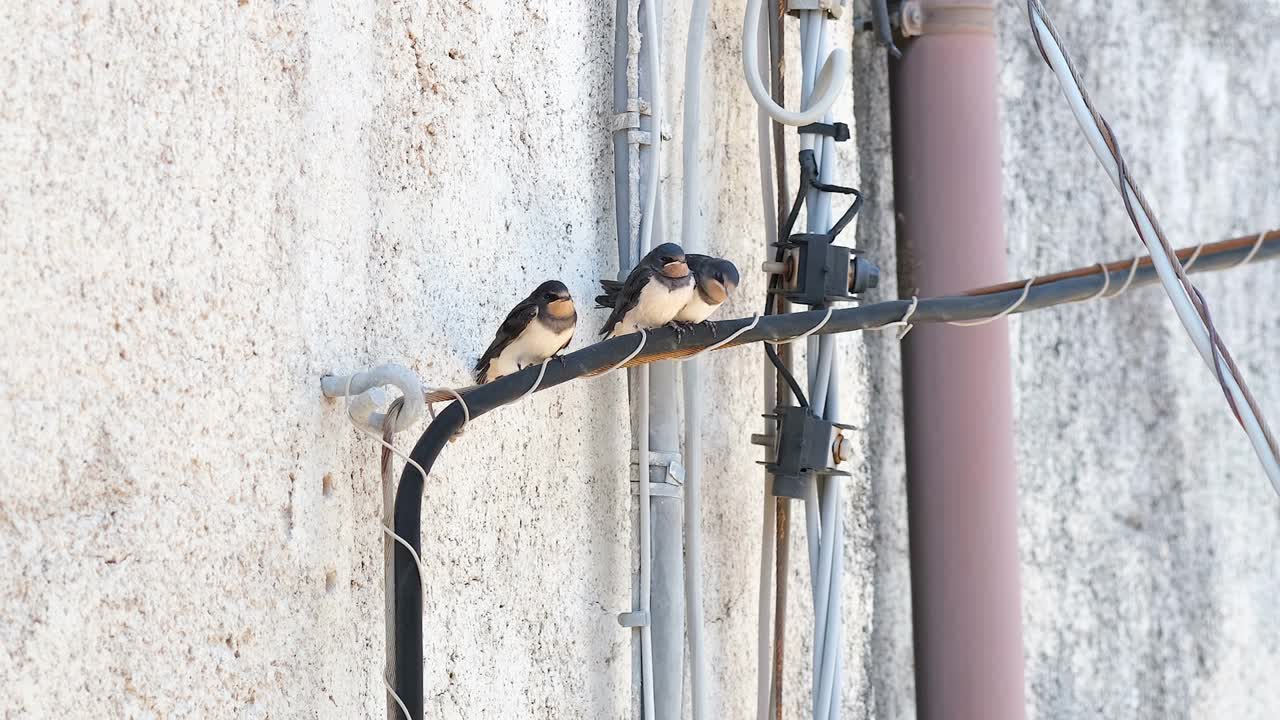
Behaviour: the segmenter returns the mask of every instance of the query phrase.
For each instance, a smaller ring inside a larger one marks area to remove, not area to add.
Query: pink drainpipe
[[[1021,720],[1025,714],[1017,522],[1018,504],[1013,439],[1010,350],[1006,320],[976,327],[920,325],[903,341],[902,350],[918,717],[922,720]],[[1002,217],[1000,129],[997,102],[997,53],[990,22],[992,2],[924,0],[906,21],[923,22],[924,34],[901,41],[902,60],[889,62],[901,295],[938,296],[1007,279]]]

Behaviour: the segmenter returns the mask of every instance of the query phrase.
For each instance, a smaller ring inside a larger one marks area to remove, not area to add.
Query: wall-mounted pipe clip
[[[930,34],[994,34],[994,9],[990,3],[983,3],[943,5],[917,0],[907,0],[902,4],[900,18],[900,29],[903,36],[908,37]]]
[[[352,420],[362,427],[374,433],[381,433],[387,414],[380,409],[388,405],[391,398],[382,387],[389,385],[399,389],[404,399],[404,405],[396,420],[393,431],[398,432],[411,427],[421,416],[425,408],[425,398],[419,378],[409,369],[397,364],[387,364],[350,375],[326,375],[321,378],[321,391],[327,397],[334,398],[346,396],[349,392],[352,397],[349,410]]]

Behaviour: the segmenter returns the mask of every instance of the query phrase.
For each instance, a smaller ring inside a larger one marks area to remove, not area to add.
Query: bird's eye
[[[672,258],[663,256],[662,261],[665,265],[666,264],[673,262]]]
[[[547,300],[555,300],[556,296],[552,293],[549,292],[544,294],[544,298]]]

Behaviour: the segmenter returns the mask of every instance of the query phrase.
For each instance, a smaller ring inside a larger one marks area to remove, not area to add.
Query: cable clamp
[[[649,626],[650,622],[649,613],[645,611],[637,610],[627,612],[619,613],[617,617],[619,625],[625,628],[637,628]]]
[[[801,11],[825,11],[826,15],[833,19],[839,19],[843,14],[845,4],[844,0],[787,0],[787,13],[797,17]]]
[[[626,103],[625,111],[617,113],[613,116],[611,128],[614,133],[623,132],[628,132],[628,142],[643,145],[651,145],[651,132],[641,130],[641,116],[651,116],[651,108],[647,101],[637,98],[629,98]]]
[[[827,123],[815,122],[807,125],[799,126],[796,131],[800,134],[815,134],[833,138],[835,142],[841,142],[848,141],[851,137],[851,132],[849,126],[844,123]]]
[[[649,466],[665,468],[664,480],[660,484],[669,484],[679,486],[684,483],[685,473],[680,454],[675,452],[649,451]],[[633,467],[638,464],[637,457],[638,451],[632,448],[630,463]],[[657,484],[652,481],[651,484]]]

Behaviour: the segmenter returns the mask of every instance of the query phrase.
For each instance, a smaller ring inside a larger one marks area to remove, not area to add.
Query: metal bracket
[[[619,613],[617,617],[619,625],[625,628],[636,628],[649,626],[650,622],[649,612],[637,610],[627,612]]]
[[[920,0],[907,0],[901,5],[900,18],[900,31],[904,37],[938,34],[994,34],[994,10],[991,4],[930,5],[927,9]]]
[[[787,13],[791,15],[798,15],[800,11],[811,11],[824,10],[829,18],[837,19],[843,16],[845,0],[787,0]]]
[[[349,409],[352,419],[361,426],[376,434],[381,434],[386,415],[378,410],[389,402],[390,398],[379,386],[392,385],[399,389],[404,397],[404,405],[393,430],[399,432],[412,426],[422,414],[426,406],[421,382],[412,371],[398,364],[386,364],[381,366],[349,376],[329,375],[321,377],[321,390],[323,395],[331,398],[342,397],[349,391],[354,398]]]
[[[679,453],[671,452],[649,451],[649,466],[665,468],[664,480],[660,483],[680,486],[684,484],[685,473]],[[638,464],[637,456],[638,452],[632,448],[630,462],[633,466]]]
[[[624,131],[628,133],[628,142],[643,145],[651,145],[651,132],[640,130],[641,124],[641,116],[651,116],[651,107],[647,101],[637,98],[628,98],[626,105],[626,111],[615,114],[611,123],[611,130],[616,133]]]

